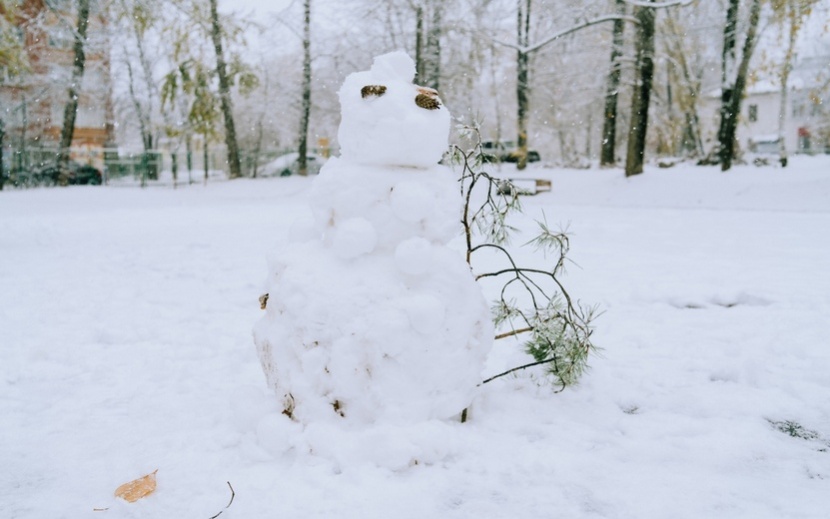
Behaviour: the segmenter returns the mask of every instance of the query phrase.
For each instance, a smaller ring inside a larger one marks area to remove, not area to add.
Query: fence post
[[[203,152],[204,174],[204,184],[207,185],[209,174],[209,161],[208,148],[207,139],[204,140]]]
[[[5,135],[5,125],[4,120],[0,117],[0,190],[2,190],[4,185],[5,179],[4,165],[3,144],[4,139]]]
[[[177,187],[177,176],[178,164],[176,150],[171,151],[171,169],[173,181],[173,186],[175,190]]]
[[[192,152],[190,149],[189,144],[188,147],[186,154],[186,158],[188,173],[188,183],[189,185],[193,183],[192,174]]]
[[[142,188],[146,187],[146,180],[148,164],[148,157],[146,151],[143,151],[141,157],[141,186]]]

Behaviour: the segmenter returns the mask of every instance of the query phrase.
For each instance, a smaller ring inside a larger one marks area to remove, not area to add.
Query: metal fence
[[[70,148],[70,166],[75,169],[96,170],[101,183],[139,186],[183,184],[220,180],[228,177],[228,160],[224,148],[219,147],[206,153],[203,149],[194,151],[174,150],[127,151],[118,149],[90,148]],[[32,147],[22,148],[4,147],[2,169],[6,186],[26,188],[57,183],[52,171],[56,169],[58,149],[53,147]],[[287,176],[298,173],[297,152],[291,149],[244,150],[240,151],[240,163],[242,175],[248,177]],[[314,150],[308,154],[308,169],[311,174],[316,174],[328,155],[328,150]]]

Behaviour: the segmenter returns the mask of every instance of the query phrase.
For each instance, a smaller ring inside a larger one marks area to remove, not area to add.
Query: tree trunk
[[[424,63],[424,85],[436,90],[440,90],[441,52],[441,38],[443,30],[442,23],[442,1],[433,1],[431,4],[432,14],[429,28],[426,35]]]
[[[728,96],[724,93],[722,100],[723,105],[721,111],[721,129],[719,133],[721,170],[728,171],[731,167],[735,152],[735,145],[738,119],[741,111],[741,105],[747,79],[751,57],[755,47],[755,38],[760,17],[761,5],[760,0],[752,0],[750,11],[749,25],[743,47],[741,60],[735,72],[734,55],[734,40],[732,44],[733,63],[730,68],[725,65],[724,70],[737,73]],[[734,3],[738,0],[729,0]],[[733,27],[733,40],[735,29]]]
[[[209,176],[209,164],[208,141],[208,135],[206,134],[204,135],[203,150],[204,176],[204,185],[207,185]]]
[[[258,174],[258,166],[262,147],[262,143],[264,136],[263,125],[263,121],[264,111],[260,116],[257,122],[256,129],[257,127],[257,135],[255,147],[253,152],[252,169],[252,178],[257,178]]]
[[[424,66],[423,32],[424,18],[424,13],[422,4],[416,7],[416,30],[415,53],[416,75],[416,81],[419,85],[424,82],[424,77],[425,73]]]
[[[310,41],[311,10],[310,6],[311,0],[304,0],[303,52],[303,67],[302,100],[299,143],[298,173],[305,177],[308,173],[307,155],[308,151],[308,133],[311,104],[311,64]]]
[[[148,153],[152,148],[152,135],[149,128],[149,116],[147,111],[145,111],[135,91],[135,83],[133,69],[130,60],[125,60],[128,74],[128,90],[135,110],[141,136],[144,153]]]
[[[192,171],[193,167],[192,146],[192,139],[191,135],[188,129],[188,133],[185,138],[186,154],[186,164],[188,172],[188,185],[193,185]]]
[[[528,147],[527,142],[527,120],[529,109],[529,54],[522,50],[517,50],[517,57],[517,160],[517,170],[524,170],[527,166]],[[527,48],[529,41],[529,35],[531,0],[518,0],[517,42],[520,48]]]
[[[600,166],[613,166],[616,162],[615,150],[616,146],[616,127],[618,96],[621,76],[621,65],[618,60],[621,56],[624,39],[624,20],[620,19],[614,21],[613,29],[611,57],[610,59],[611,67],[607,80],[606,87],[605,107],[600,162]],[[625,0],[616,0],[617,12],[621,15],[625,14]]]
[[[27,100],[24,94],[22,97],[21,109],[22,113],[20,147],[18,157],[18,164],[22,170],[23,169],[29,170],[31,165],[31,160],[27,148],[27,130],[29,122],[28,115]]]
[[[173,186],[175,190],[177,187],[178,165],[178,157],[175,149],[171,154],[171,169],[173,181]]]
[[[736,53],[737,25],[740,0],[729,0],[726,21],[724,28],[724,41],[722,57],[720,125],[718,134],[719,148],[719,160],[723,171],[730,169],[734,150],[734,139],[735,129],[731,126],[735,124],[737,117],[730,113],[735,86],[735,77],[737,58]]]
[[[104,74],[105,94],[104,104],[105,124],[105,135],[106,133],[104,148],[109,149],[116,148],[116,131],[114,99],[114,87],[111,74],[107,73],[112,70],[111,65],[112,43],[110,30],[112,26],[108,25],[107,29],[104,33],[105,39],[105,48],[103,52],[103,70],[108,71]],[[106,20],[111,20],[113,16],[111,9],[111,4],[107,4],[104,16]]]
[[[703,157],[705,152],[701,135],[697,101],[700,96],[701,82],[699,77],[695,78],[687,60],[685,51],[680,42],[686,31],[678,29],[674,11],[668,9],[666,18],[669,35],[667,39],[667,51],[680,70],[683,86],[678,97],[678,101],[684,114],[684,123],[682,142],[683,150],[687,153],[691,151],[695,157]]]
[[[653,59],[654,51],[655,12],[653,8],[640,6],[636,10],[636,17],[638,21],[637,42],[637,59],[638,81],[633,93],[631,119],[628,136],[628,144],[625,173],[626,177],[632,176],[643,172],[644,156],[646,143],[648,120],[648,115],[654,69]]]
[[[230,171],[230,179],[241,178],[241,169],[235,128],[230,90],[230,83],[227,73],[225,60],[222,45],[222,32],[217,10],[217,0],[210,0],[210,12],[212,25],[211,34],[217,61],[216,71],[218,78],[221,107],[224,117],[228,164]]]
[[[3,190],[4,185],[5,181],[4,158],[4,150],[5,124],[4,120],[0,117],[0,190]]]
[[[779,160],[782,167],[786,167],[788,163],[788,153],[786,145],[786,128],[788,97],[788,82],[794,56],[795,52],[795,46],[797,38],[799,22],[795,5],[788,5],[785,18],[789,23],[788,45],[781,73],[781,90],[778,125],[779,149]]]
[[[65,106],[63,123],[57,160],[60,172],[60,181],[63,185],[68,181],[70,149],[73,138],[79,98],[84,72],[86,55],[85,49],[90,8],[90,0],[78,0],[78,12],[77,29],[73,46],[74,56],[71,80],[68,91],[68,100]]]
[[[141,66],[147,91],[147,101],[146,122],[147,140],[149,144],[146,148],[147,152],[152,148],[152,144],[154,140],[154,126],[151,120],[155,113],[153,105],[153,100],[156,96],[160,97],[157,83],[153,80],[152,67],[147,57],[143,42],[143,36],[139,31],[138,27],[133,24],[136,47],[138,52],[139,62]],[[168,114],[163,109],[161,114]]]

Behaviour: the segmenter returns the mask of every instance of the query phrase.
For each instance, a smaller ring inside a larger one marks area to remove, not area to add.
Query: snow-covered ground
[[[0,514],[12,518],[208,518],[224,509],[221,518],[526,518],[827,518],[830,511],[830,157],[794,158],[790,169],[739,167],[729,173],[683,165],[624,180],[620,171],[532,169],[517,176],[553,179],[553,192],[526,198],[518,227],[531,231],[537,217],[570,226],[574,262],[565,281],[574,296],[602,307],[594,340],[603,349],[578,387],[556,394],[527,373],[483,385],[467,423],[443,428],[433,441],[442,461],[392,472],[367,463],[339,463],[325,456],[283,449],[278,401],[266,386],[251,337],[268,254],[285,242],[292,219],[303,212],[311,179],[290,177],[167,188],[83,187],[0,192]],[[156,493],[131,505],[112,496],[116,486],[157,469]],[[487,375],[524,360],[513,343],[496,344]],[[773,423],[787,422],[802,438],[782,433]],[[395,450],[394,438],[384,438],[377,447]],[[237,492],[230,508],[228,483]]]

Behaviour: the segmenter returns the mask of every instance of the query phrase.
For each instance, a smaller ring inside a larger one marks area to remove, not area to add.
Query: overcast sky
[[[272,13],[277,13],[289,6],[293,0],[219,0],[220,8],[225,11],[236,11],[253,12],[258,15],[266,15]]]

